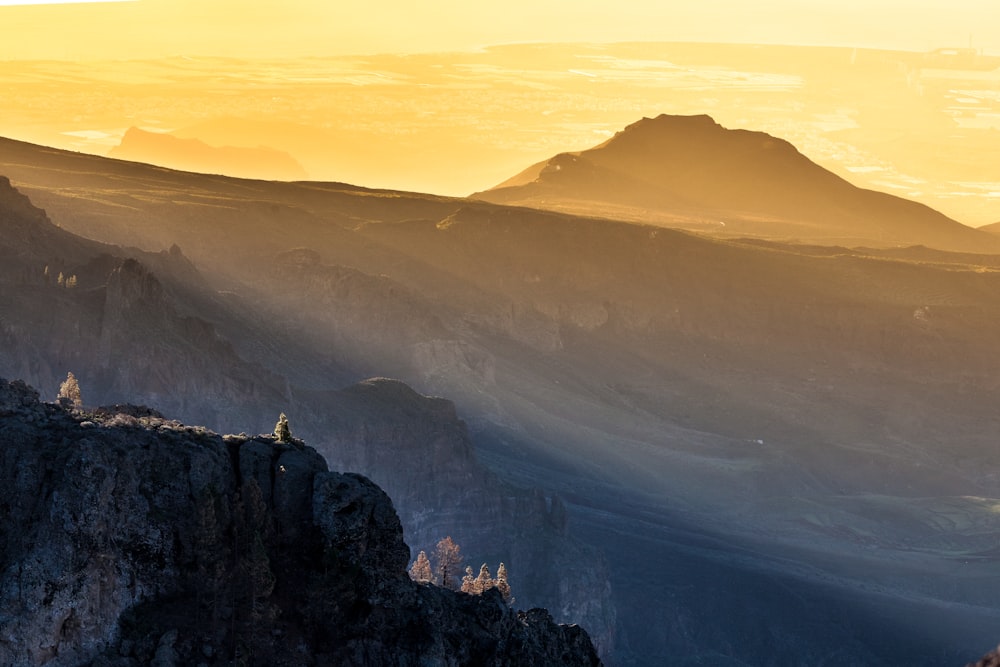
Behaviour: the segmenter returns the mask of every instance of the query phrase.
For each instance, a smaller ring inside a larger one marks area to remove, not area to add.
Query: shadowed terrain
[[[239,296],[215,294],[176,247],[162,253],[148,253],[84,240],[56,227],[29,200],[0,178],[0,286],[0,372],[40,381],[52,398],[65,369],[72,368],[83,380],[84,399],[89,403],[161,402],[167,410],[234,429],[242,424],[266,433],[280,410],[291,412],[296,435],[310,438],[331,463],[367,473],[393,492],[411,545],[428,551],[444,535],[453,535],[474,567],[485,561],[507,563],[519,604],[544,606],[593,627],[597,645],[606,652],[614,638],[615,612],[609,589],[607,568],[596,550],[567,534],[565,511],[557,498],[502,482],[478,463],[465,426],[449,401],[424,397],[397,381],[375,379],[343,390],[308,390],[292,384],[294,380],[340,386],[357,374],[305,347],[282,327],[240,301]],[[255,360],[265,360],[277,369],[270,372]],[[239,338],[239,351],[230,343]]]
[[[177,308],[195,308],[244,361],[256,365],[278,396],[255,403],[270,410],[301,408],[303,434],[321,414],[358,417],[329,448],[354,440],[350,455],[378,461],[405,488],[407,465],[377,448],[406,428],[380,418],[423,402],[383,381],[332,394],[331,389],[374,374],[397,377],[421,392],[449,396],[469,426],[457,435],[500,480],[471,483],[476,490],[503,482],[541,488],[553,535],[565,530],[605,549],[618,619],[617,633],[590,632],[615,646],[612,658],[620,664],[657,664],[683,656],[774,665],[808,659],[849,664],[938,664],[961,663],[991,646],[1000,614],[993,594],[1000,520],[997,400],[1000,297],[996,256],[975,254],[953,221],[903,201],[865,194],[834,178],[817,178],[809,195],[838,201],[846,191],[912,214],[891,222],[896,234],[927,246],[952,238],[964,254],[923,247],[846,247],[710,238],[652,225],[336,184],[255,182],[188,174],[2,141],[0,170],[66,231],[190,263],[208,289],[195,300],[176,292]],[[30,380],[53,393],[63,367],[29,366]],[[426,444],[455,419],[427,404]],[[459,454],[417,454],[435,472]],[[21,313],[14,307],[4,318],[6,336],[16,339]],[[266,336],[243,324],[248,313],[271,324]],[[137,387],[109,388],[106,401],[126,399]],[[741,194],[741,206],[767,206],[749,189]],[[565,498],[566,523],[551,499]],[[478,506],[471,493],[453,501]],[[179,402],[177,415],[199,409]]]
[[[589,666],[601,664],[588,637],[577,627],[557,626],[543,609],[515,613],[494,589],[474,596],[412,581],[405,571],[410,556],[399,519],[387,494],[361,474],[329,472],[324,458],[300,440],[272,435],[224,436],[169,420],[150,408],[129,405],[92,409],[39,402],[39,395],[22,382],[0,379],[0,503],[5,510],[0,521],[0,659],[5,665],[98,666],[267,664],[405,665],[446,664]]]

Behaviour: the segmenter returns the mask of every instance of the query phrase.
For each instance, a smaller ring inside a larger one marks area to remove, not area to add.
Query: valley
[[[6,234],[1,376],[22,378],[53,397],[66,369],[74,371],[93,402],[147,402],[180,419],[217,429],[270,428],[278,411],[289,413],[293,429],[331,462],[369,475],[395,499],[411,549],[427,549],[451,527],[463,548],[509,564],[516,597],[548,606],[559,621],[578,621],[590,632],[608,664],[649,665],[688,655],[692,664],[720,664],[742,654],[746,664],[787,664],[803,659],[850,664],[960,664],[996,642],[996,539],[1000,535],[998,377],[1000,295],[994,238],[913,203],[880,195],[875,211],[900,210],[893,239],[855,223],[848,246],[830,243],[830,226],[851,221],[829,215],[822,234],[795,242],[754,221],[768,217],[803,230],[801,210],[768,210],[762,200],[746,199],[746,236],[696,233],[663,222],[625,221],[481,201],[327,183],[254,181],[188,173],[0,139],[0,172],[51,219],[50,227],[11,193],[7,208],[29,236]],[[817,170],[812,196],[832,199],[856,188]],[[43,266],[81,277],[75,292],[41,286]],[[761,192],[727,171],[729,191]]]

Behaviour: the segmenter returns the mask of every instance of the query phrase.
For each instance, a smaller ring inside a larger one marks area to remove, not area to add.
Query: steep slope
[[[177,249],[155,257],[138,251],[131,254],[158,266],[175,287],[169,288],[143,264],[119,248],[81,239],[53,225],[46,216],[4,180],[0,182],[0,257],[3,261],[0,276],[0,334],[5,346],[0,361],[3,373],[20,374],[54,394],[58,380],[69,368],[86,369],[85,388],[98,400],[160,402],[167,408],[218,422],[222,415],[247,418],[256,413],[247,400],[272,404],[283,395],[283,383],[260,367],[245,363],[207,320],[182,312],[172,292],[184,293],[183,283],[198,279],[195,271]]]
[[[616,615],[608,569],[600,550],[570,537],[566,509],[559,495],[547,494],[536,488],[531,493],[505,483],[479,465],[465,424],[458,416],[452,401],[422,396],[403,383],[385,378],[368,380],[343,390],[302,397],[318,414],[302,414],[299,418],[310,441],[329,443],[321,448],[328,460],[341,469],[356,470],[371,477],[393,497],[414,552],[424,550],[431,555],[438,540],[449,535],[458,543],[475,572],[481,563],[506,563],[516,599],[528,606],[545,604],[558,618],[570,618],[588,630],[601,655],[609,655],[615,643]],[[314,424],[322,424],[330,432],[317,434]]]
[[[428,400],[396,382],[368,383],[372,390],[329,391],[358,376],[360,364],[346,366],[340,349],[307,347],[282,318],[269,317],[234,295],[217,295],[176,247],[164,253],[145,253],[86,241],[57,227],[22,195],[3,181],[0,200],[0,373],[21,374],[53,395],[68,369],[79,377],[86,401],[98,403],[157,403],[190,421],[205,420],[217,428],[267,428],[282,409],[297,417],[295,424],[327,457],[392,485],[408,532],[426,549],[445,535],[454,535],[470,558],[507,563],[521,603],[550,606],[558,616],[589,624],[603,651],[614,641],[614,612],[606,571],[596,550],[580,544],[564,529],[533,513],[547,497],[539,491],[502,485],[480,466],[451,403]],[[56,269],[80,278],[72,288],[56,283]],[[447,455],[452,459],[447,467],[424,465],[426,461]],[[379,457],[368,457],[369,437],[378,440]],[[295,265],[293,259],[280,257],[279,266]],[[476,518],[470,514],[485,508],[488,515]],[[51,265],[51,279],[45,279],[45,267]],[[437,519],[429,525],[424,519],[429,513]]]
[[[301,165],[288,153],[261,146],[253,147],[211,146],[195,138],[181,138],[168,134],[145,131],[133,126],[127,130],[120,143],[109,152],[110,156],[119,159],[150,163],[172,168],[208,174],[229,174],[245,178],[257,178],[269,180],[306,180],[308,175]]]
[[[0,532],[0,661],[7,665],[154,664],[370,664],[599,665],[586,633],[576,627],[557,626],[543,609],[515,613],[495,592],[471,596],[412,582],[405,572],[410,553],[391,502],[380,488],[360,475],[329,472],[322,456],[298,442],[283,443],[270,436],[219,436],[201,427],[186,427],[136,407],[85,414],[38,402],[38,394],[22,383],[0,380],[0,504],[4,509]]]
[[[668,655],[727,656],[749,662],[822,660],[851,664],[897,664],[902,650],[917,664],[958,663],[967,648],[995,642],[995,546],[1000,527],[996,506],[1000,323],[996,257],[919,248],[873,250],[713,240],[659,227],[415,194],[377,191],[336,184],[278,184],[203,177],[3,142],[0,163],[65,228],[121,243],[140,238],[150,251],[178,241],[210,285],[231,291],[284,334],[262,347],[251,330],[225,329],[246,357],[288,380],[279,409],[330,458],[353,457],[381,482],[400,485],[401,498],[454,499],[443,513],[462,526],[475,524],[477,513],[504,518],[503,504],[453,484],[474,469],[440,465],[439,450],[461,462],[468,448],[506,483],[542,488],[547,513],[534,524],[554,530],[536,542],[544,553],[562,551],[553,498],[564,498],[569,534],[583,530],[592,546],[607,547],[618,617],[614,656],[626,664],[661,664]],[[441,407],[377,381],[346,392],[329,392],[307,361],[353,360],[357,354],[365,373],[400,377],[420,392],[450,396],[468,425],[468,439]],[[402,401],[392,427],[371,425],[356,398]],[[483,557],[492,563],[493,535],[517,532],[516,522],[498,525],[489,520],[480,531]],[[294,343],[304,354],[293,365],[262,352]],[[723,632],[772,638],[740,646],[717,640]],[[427,530],[424,545],[440,537],[435,521],[401,511]],[[446,491],[408,481],[406,470],[418,470]],[[343,438],[324,442],[317,432],[326,419]],[[589,592],[605,590],[596,577],[580,576]],[[698,582],[731,581],[704,589],[689,585],[688,569]],[[537,502],[522,495],[508,504],[530,508]],[[914,633],[928,638],[924,648],[910,650]],[[662,576],[649,564],[674,562]]]
[[[573,154],[565,153],[530,168],[506,182],[472,197],[492,202],[654,222],[732,236],[745,235],[840,244],[876,243],[880,245],[922,244],[949,250],[983,251],[1000,248],[995,240],[964,226],[923,205],[883,193],[858,188],[807,159],[789,143],[764,133],[723,128],[707,116],[662,116],[641,119],[594,148]]]

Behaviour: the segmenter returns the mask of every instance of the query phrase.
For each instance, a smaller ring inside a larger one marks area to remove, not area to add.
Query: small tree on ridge
[[[454,590],[458,590],[457,578],[462,562],[460,547],[448,536],[439,541],[435,550],[435,566],[436,582],[442,586]]]
[[[279,417],[279,419],[275,426],[274,432],[274,436],[277,442],[282,443],[289,443],[292,441],[292,437],[288,420],[285,414],[282,412]]]
[[[82,396],[78,382],[72,372],[68,372],[66,380],[61,383],[57,397],[57,401],[61,404],[67,403],[71,403],[73,407],[78,408],[82,406]]]
[[[507,580],[507,570],[503,562],[498,565],[497,576],[495,580],[495,585],[505,601],[510,603],[512,599],[511,594],[511,588]]]
[[[420,583],[428,583],[432,581],[433,577],[431,566],[425,551],[421,550],[418,555],[417,558],[411,567],[409,573],[411,579]]]
[[[486,563],[483,563],[474,584],[475,592],[480,594],[495,586],[495,582]]]

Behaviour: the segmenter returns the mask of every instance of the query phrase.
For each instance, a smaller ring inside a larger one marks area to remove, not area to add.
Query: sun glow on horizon
[[[0,0],[4,13],[0,26],[0,58],[32,59],[157,57],[176,54],[269,57],[465,51],[490,45],[559,42],[606,43],[642,41],[782,44],[855,47],[923,51],[939,48],[972,47],[1000,55],[1000,35],[983,27],[1000,23],[1000,3],[977,0],[958,0],[945,4],[920,0],[776,0],[749,4],[735,0],[706,0],[681,5],[650,0],[552,0],[541,4],[534,0],[474,3],[457,0],[429,0],[423,4],[402,0],[371,0],[366,3],[332,3],[309,0],[249,3],[231,0]],[[39,27],[44,25],[45,39],[39,39]]]
[[[105,3],[128,2],[136,2],[139,0],[0,0],[0,7],[5,6],[42,5],[69,4],[92,4]]]
[[[496,185],[534,163],[562,152],[586,149],[643,116],[708,113],[727,127],[765,131],[793,142],[801,151],[857,184],[921,200],[971,225],[1000,221],[1000,179],[989,160],[1000,147],[1000,71],[991,55],[1000,53],[1000,35],[982,27],[1000,24],[1000,2],[961,0],[945,5],[929,0],[771,0],[753,5],[733,0],[707,0],[679,5],[651,0],[509,0],[502,2],[371,0],[367,3],[170,0],[0,0],[0,101],[0,135],[102,155],[116,147],[130,127],[199,140],[216,147],[273,148],[295,161],[312,177],[375,187],[464,195]]]

